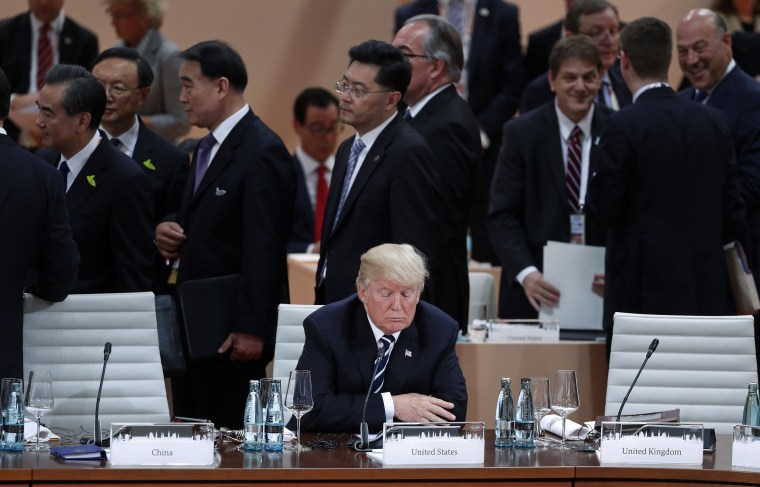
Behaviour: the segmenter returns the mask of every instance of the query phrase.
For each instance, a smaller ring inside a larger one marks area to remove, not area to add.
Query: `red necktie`
[[[50,30],[50,24],[44,24],[40,27],[37,51],[37,90],[39,91],[44,85],[45,76],[47,72],[53,65],[53,51],[48,34]]]
[[[315,215],[314,236],[314,242],[319,242],[321,239],[321,233],[323,224],[325,208],[329,189],[326,177],[327,168],[323,165],[319,165],[316,170],[317,174],[317,189]]]
[[[566,184],[568,195],[568,200],[571,213],[575,214],[579,213],[579,204],[580,184],[582,168],[582,142],[583,132],[575,125],[568,140],[567,155]]]

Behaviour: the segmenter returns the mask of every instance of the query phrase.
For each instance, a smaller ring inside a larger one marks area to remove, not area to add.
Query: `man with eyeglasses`
[[[106,106],[100,127],[108,141],[126,155],[135,161],[147,176],[152,188],[154,225],[165,215],[178,209],[189,168],[187,155],[173,144],[145,125],[137,113],[149,94],[153,76],[152,68],[135,50],[122,47],[115,47],[102,52],[95,60],[92,70],[93,75],[104,86],[106,93]],[[153,290],[158,294],[167,293],[167,280],[170,270],[159,253],[155,251],[155,273]]]
[[[339,117],[337,98],[325,89],[316,87],[306,89],[299,94],[295,101],[293,110],[294,114],[293,126],[300,140],[295,150],[294,159],[296,178],[296,197],[293,227],[288,245],[288,253],[318,253],[325,208],[334,162],[334,154],[337,143],[337,138],[343,127]]]
[[[408,19],[391,42],[402,51],[412,65],[412,78],[403,99],[408,106],[405,116],[410,124],[426,139],[435,156],[435,166],[442,203],[439,207],[440,224],[447,231],[442,246],[441,266],[430,275],[428,301],[445,311],[458,322],[463,333],[467,332],[469,296],[467,237],[469,216],[475,192],[482,150],[478,123],[468,103],[458,95],[455,85],[461,77],[464,62],[461,38],[453,25],[438,15],[424,14]]]
[[[150,291],[154,251],[153,240],[153,208],[150,184],[143,171],[129,158],[101,137],[98,128],[107,103],[104,88],[90,72],[79,66],[60,64],[52,67],[48,72],[37,102],[39,112],[36,123],[45,149],[38,151],[41,157],[58,168],[65,183],[66,197],[72,232],[81,256],[78,277],[72,293],[105,293]]]
[[[329,193],[322,232],[319,266],[317,272],[317,304],[337,302],[353,293],[361,255],[373,246],[389,242],[411,244],[421,251],[435,269],[438,257],[438,248],[442,239],[442,230],[437,223],[438,197],[432,152],[423,138],[405,122],[397,109],[411,79],[411,68],[401,51],[385,42],[370,40],[349,49],[350,62],[345,74],[336,84],[336,90],[340,93],[339,102],[341,120],[355,129],[357,133],[343,142],[337,152],[332,186]]]
[[[581,35],[588,37],[599,51],[603,62],[603,67],[600,90],[596,102],[614,110],[618,110],[631,104],[631,94],[616,63],[619,47],[619,35],[620,24],[617,8],[611,3],[606,0],[575,0],[569,9],[564,21],[566,36]],[[548,80],[548,74],[543,74],[528,84],[523,92],[520,104],[520,113],[525,113],[545,103],[553,98],[554,94]]]

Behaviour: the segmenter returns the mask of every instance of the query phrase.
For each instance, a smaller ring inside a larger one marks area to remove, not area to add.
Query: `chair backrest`
[[[280,379],[283,400],[285,395],[290,371],[295,369],[303,349],[305,338],[303,327],[303,322],[306,317],[322,306],[316,305],[280,304],[278,310],[278,323],[272,374],[272,379]],[[284,421],[288,422],[291,414],[286,410]]]
[[[469,272],[470,298],[469,302],[468,325],[472,323],[474,319],[495,319],[497,316],[496,302],[495,283],[493,275],[487,272]]]
[[[169,410],[159,351],[154,296],[151,292],[115,294],[72,295],[60,303],[51,303],[29,295],[24,296],[24,373],[26,382],[30,370],[36,368],[50,369],[53,380],[55,407],[44,419],[53,429],[64,428],[80,435],[83,429],[92,437],[96,401],[104,357],[104,344],[111,341],[112,349],[105,374],[99,411],[102,429],[110,429],[111,422],[165,422],[169,420]]]
[[[644,413],[680,408],[681,421],[702,423],[707,427],[715,428],[717,433],[731,433],[733,424],[741,423],[748,382],[757,380],[757,367],[752,316],[670,316],[615,313],[607,387],[605,415],[616,415],[620,406],[644,359],[653,338],[659,338],[659,346],[649,360],[625,406],[623,414]]]

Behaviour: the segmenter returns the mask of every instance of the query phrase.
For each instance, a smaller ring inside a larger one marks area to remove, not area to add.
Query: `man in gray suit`
[[[187,133],[191,127],[179,98],[181,88],[179,82],[180,50],[174,43],[164,37],[159,30],[162,24],[166,6],[163,0],[108,0],[108,12],[117,35],[125,46],[135,49],[150,65],[155,76],[148,96],[139,111],[145,125],[172,141]]]

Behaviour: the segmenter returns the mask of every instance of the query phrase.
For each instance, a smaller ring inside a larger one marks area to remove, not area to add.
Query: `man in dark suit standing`
[[[383,244],[369,250],[361,256],[361,264],[355,281],[358,292],[340,301],[322,307],[304,320],[305,344],[296,368],[311,371],[313,383],[314,409],[302,418],[302,429],[309,431],[332,432],[350,432],[359,430],[368,389],[372,390],[366,408],[366,419],[370,430],[379,431],[385,421],[428,422],[463,421],[466,415],[467,395],[465,380],[455,352],[458,325],[441,310],[419,299],[427,274],[423,256],[409,245]],[[380,348],[384,351],[383,358],[376,362]]]
[[[403,120],[396,109],[411,79],[411,68],[401,51],[384,42],[372,40],[353,47],[349,51],[350,63],[342,79],[336,83],[339,96],[341,120],[355,129],[356,134],[343,142],[338,149],[333,177],[325,213],[317,275],[316,302],[322,304],[338,301],[353,293],[361,254],[374,246],[388,242],[412,244],[426,256],[433,267],[438,257],[437,212],[438,197],[432,152],[423,138]]]
[[[483,262],[499,263],[491,244],[486,228],[486,217],[488,210],[491,182],[500,146],[502,125],[516,113],[521,92],[526,82],[520,39],[519,11],[516,5],[500,0],[417,0],[397,8],[395,15],[395,33],[399,30],[409,18],[422,14],[433,14],[440,15],[448,20],[457,28],[462,41],[465,61],[462,75],[457,87],[459,92],[468,102],[480,126],[482,147],[484,152],[470,217],[471,255],[473,259]]]
[[[606,234],[583,215],[587,183],[598,166],[598,139],[612,111],[608,108],[594,103],[600,85],[603,66],[598,50],[587,38],[575,35],[556,44],[550,55],[549,81],[557,97],[538,108],[507,123],[504,129],[504,146],[499,158],[492,189],[489,230],[503,265],[499,316],[507,318],[536,318],[540,305],[555,306],[559,304],[559,291],[543,277],[543,249],[548,241],[570,242],[603,246]]]
[[[22,293],[26,290],[48,301],[62,301],[72,289],[76,280],[79,256],[68,221],[63,181],[55,169],[15,144],[5,132],[3,124],[9,114],[10,96],[10,85],[5,73],[0,68],[0,202],[0,228],[4,229],[0,244],[0,342],[2,346],[0,357],[0,377],[22,377],[23,369],[22,342],[23,310]]]
[[[745,249],[750,258],[750,263],[756,284],[760,282],[760,84],[744,72],[732,59],[732,37],[727,31],[723,17],[707,9],[696,9],[689,12],[679,24],[676,33],[678,60],[682,71],[692,86],[679,94],[683,97],[697,101],[720,110],[725,115],[732,138],[741,187],[742,198],[745,204],[751,247]],[[760,320],[755,319],[756,349],[760,365]]]
[[[319,246],[326,202],[334,164],[334,154],[337,143],[337,138],[343,127],[340,121],[338,109],[338,100],[333,94],[322,88],[308,88],[299,94],[294,104],[294,114],[293,127],[299,137],[300,142],[295,151],[294,160],[296,179],[296,197],[293,227],[288,246],[288,253],[319,253]]]
[[[278,309],[287,281],[286,246],[292,225],[295,177],[292,158],[278,136],[255,115],[245,101],[244,92],[248,79],[245,65],[239,54],[228,45],[219,41],[203,41],[183,51],[180,72],[182,87],[180,99],[192,124],[209,130],[196,151],[179,212],[167,216],[156,228],[156,242],[163,256],[176,262],[178,287],[188,281],[236,274],[240,276],[236,307],[230,333],[226,340],[219,344],[218,357],[207,362],[188,364],[187,373],[182,379],[172,381],[176,415],[209,418],[216,424],[237,428],[242,426],[242,412],[248,392],[248,379],[266,377],[265,367],[273,356]]]
[[[71,65],[56,65],[49,70],[37,103],[39,108],[37,123],[45,149],[40,149],[40,155],[59,169],[67,184],[66,200],[73,233],[81,258],[75,293],[104,293],[149,291],[151,287],[151,265],[153,256],[152,229],[153,218],[150,185],[146,177],[133,161],[102,139],[98,129],[106,104],[106,94],[101,84],[83,67]]]
[[[478,123],[467,103],[457,93],[455,85],[460,78],[463,66],[463,56],[460,36],[453,25],[438,15],[423,14],[409,19],[395,37],[392,43],[403,52],[412,66],[412,77],[403,99],[408,106],[405,118],[426,140],[433,151],[441,201],[439,208],[441,249],[441,257],[438,268],[432,272],[428,288],[427,300],[447,313],[458,322],[463,332],[467,332],[469,301],[467,238],[469,214],[474,196],[481,157],[481,146]]]
[[[26,133],[26,140],[20,141],[26,146],[35,148],[38,144],[37,135],[34,124],[36,115],[35,104],[38,92],[41,91],[47,69],[58,63],[79,65],[89,69],[99,50],[97,37],[89,30],[81,26],[63,13],[63,0],[29,0],[29,11],[4,20],[0,21],[0,65],[6,72],[11,84],[11,93],[15,94],[11,104],[10,118],[17,124],[6,123],[6,129],[14,140],[18,140],[20,126],[32,134]]]
[[[746,225],[730,136],[723,117],[717,110],[679,98],[667,83],[672,48],[671,29],[661,20],[649,17],[630,22],[621,34],[621,70],[634,96],[634,105],[612,116],[602,137],[599,168],[591,182],[586,200],[589,216],[608,228],[605,270],[604,325],[608,335],[608,356],[614,312],[697,315],[724,315],[732,313],[734,308],[722,246],[735,239],[746,243]]]
[[[575,0],[569,9],[564,21],[566,36],[582,35],[590,38],[599,51],[603,61],[602,82],[597,97],[597,103],[604,105],[614,110],[622,108],[631,104],[631,94],[624,82],[619,68],[616,64],[619,42],[619,32],[620,24],[617,8],[611,3],[606,0]],[[520,102],[520,113],[524,114],[552,99],[553,95],[546,72],[529,83],[523,92]]]
[[[154,74],[149,64],[134,50],[122,47],[108,49],[99,55],[92,68],[93,75],[104,86],[106,93],[106,107],[101,123],[101,128],[107,140],[118,149],[137,163],[150,181],[152,191],[153,217],[153,227],[167,214],[178,210],[189,169],[189,162],[186,154],[143,123],[137,112],[149,93]],[[168,293],[167,281],[170,268],[166,266],[165,259],[155,249],[153,284],[153,289],[156,294]]]

